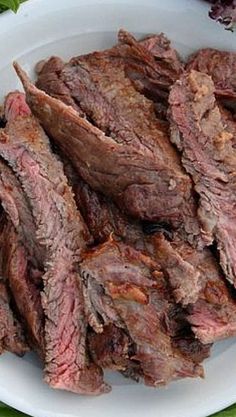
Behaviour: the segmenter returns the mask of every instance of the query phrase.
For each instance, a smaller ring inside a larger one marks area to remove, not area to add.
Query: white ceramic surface
[[[115,42],[117,30],[122,26],[138,35],[163,31],[168,35],[184,56],[197,48],[207,46],[233,50],[236,49],[236,35],[226,31],[207,17],[207,5],[203,2],[195,0],[31,0],[23,5],[17,15],[8,12],[0,16],[0,100],[10,90],[20,87],[11,65],[12,60],[18,60],[33,77],[33,65],[40,59],[57,54],[65,58],[82,53],[110,46]],[[83,397],[50,389],[42,381],[42,372],[40,364],[32,354],[20,359],[8,353],[0,357],[0,400],[35,417],[200,417],[204,417],[236,401],[236,339],[217,344],[214,348],[212,357],[206,361],[206,380],[186,380],[173,383],[169,387],[155,390],[134,383],[114,374],[108,374],[107,379],[113,383],[113,390],[111,394],[96,398]]]

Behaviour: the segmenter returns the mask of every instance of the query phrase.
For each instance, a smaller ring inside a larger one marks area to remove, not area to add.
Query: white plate
[[[106,47],[115,43],[117,31],[121,26],[139,35],[163,31],[171,38],[182,54],[186,54],[199,47],[208,46],[234,50],[236,46],[236,36],[226,31],[207,17],[207,4],[194,0],[49,0],[32,0],[22,6],[18,15],[14,15],[10,12],[0,16],[0,100],[10,90],[18,88],[19,84],[11,66],[12,60],[18,60],[32,76],[35,62],[52,54],[57,54],[65,58],[85,52]],[[236,401],[236,342],[232,340],[216,344],[212,357],[206,363],[206,380],[186,380],[173,383],[169,387],[155,390],[128,381],[117,375],[109,374],[107,379],[113,383],[113,390],[111,394],[96,398],[89,398],[50,389],[43,383],[41,366],[33,355],[20,359],[10,354],[3,355],[0,359],[0,400],[18,409],[36,417],[163,417],[204,417],[227,406]]]

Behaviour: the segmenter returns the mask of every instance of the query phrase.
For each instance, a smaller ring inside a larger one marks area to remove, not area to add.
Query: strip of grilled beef
[[[170,84],[171,84],[178,79],[183,70],[183,64],[178,53],[172,46],[170,41],[165,34],[162,33],[158,34],[152,34],[147,36],[143,39],[138,42],[143,47],[151,54],[160,66],[166,64],[166,65],[172,72],[172,77],[169,72],[169,77],[171,80]],[[122,44],[137,45],[136,42],[137,42],[133,37],[132,41],[129,41],[131,34],[124,30],[119,30],[119,39]],[[161,75],[161,69],[160,72]]]
[[[19,181],[9,166],[2,160],[0,160],[0,197],[2,206],[9,219],[5,227],[4,232],[5,237],[2,250],[3,254],[3,261],[4,275],[12,294],[19,313],[22,319],[26,325],[29,341],[34,349],[36,349],[43,359],[44,354],[44,316],[41,301],[40,291],[41,285],[41,279],[43,272],[43,262],[45,255],[44,251],[37,242],[36,233],[36,229],[29,204]],[[24,93],[10,93],[6,98],[4,106],[5,121],[13,120],[19,116],[26,116],[30,114],[30,110],[25,101]]]
[[[156,112],[161,119],[166,119],[168,93],[171,86],[179,77],[183,70],[183,65],[175,49],[173,49],[170,42],[163,33],[156,35],[151,35],[138,42],[131,34],[121,29],[118,36],[119,44],[110,49],[103,52],[114,61],[124,65],[126,75],[130,79],[137,90],[155,102],[155,108]],[[74,100],[68,87],[61,76],[65,63],[58,57],[53,56],[48,61],[40,61],[35,68],[38,75],[36,86],[56,98],[61,99],[64,103],[72,106],[83,115],[83,111]]]
[[[172,283],[176,291],[175,295],[180,298],[178,300],[184,301],[185,303],[197,301],[199,291],[201,289],[199,280],[200,274],[196,267],[185,261],[171,245],[165,240],[159,238],[158,259],[162,262],[162,266],[171,278],[173,277]],[[80,188],[79,193],[80,197],[77,200],[82,207],[82,205],[86,206],[91,214],[87,219],[88,224],[96,226],[91,230],[93,234],[95,229],[96,238],[100,239],[98,228],[99,220],[99,213],[102,213],[101,218],[104,214],[104,219],[111,218],[108,214],[111,206],[107,207],[107,203],[99,201],[98,195],[93,192],[86,184],[83,183],[79,185]],[[107,221],[105,225],[108,225],[108,232],[114,231],[112,224],[114,219],[114,216],[112,220]],[[180,283],[183,283],[183,277],[186,277],[186,284],[184,293],[180,291]],[[93,204],[98,215],[96,219],[92,211],[93,209]],[[106,228],[103,226],[103,237],[106,232]],[[122,229],[119,230],[117,234],[122,234]],[[216,268],[217,276],[220,274]],[[212,341],[214,341],[214,335],[212,335]],[[103,219],[102,224],[105,223]],[[91,203],[88,203],[89,199]],[[96,225],[96,220],[98,221]],[[222,335],[222,337],[227,335]]]
[[[147,256],[127,245],[110,240],[98,248],[86,254],[80,266],[85,286],[87,290],[87,297],[94,309],[94,314],[89,319],[91,325],[97,332],[101,332],[100,327],[114,325],[120,329],[124,329],[125,335],[118,331],[118,337],[122,338],[122,356],[124,360],[122,364],[111,355],[116,365],[122,365],[122,371],[126,366],[126,360],[135,361],[135,365],[140,364],[137,377],[143,377],[145,384],[155,386],[166,384],[172,380],[181,377],[203,376],[202,368],[180,352],[177,347],[173,347],[171,339],[165,329],[165,317],[169,310],[169,303],[164,295],[166,282],[158,264]],[[101,333],[101,350],[104,337]],[[105,327],[106,332],[110,327]],[[133,373],[135,368],[131,368]]]
[[[26,343],[22,326],[19,321],[15,318],[10,306],[10,298],[5,285],[1,279],[0,284],[0,338],[0,353],[7,351],[14,353],[22,357],[29,350],[27,343]]]
[[[103,332],[101,333],[90,332],[88,338],[89,348],[94,361],[100,366],[105,369],[120,371],[125,376],[138,381],[144,377],[139,362],[134,360],[133,357],[135,350],[135,345],[130,337],[124,330],[113,325],[109,325],[104,327]],[[182,355],[184,359],[190,360],[197,365],[201,364],[210,354],[211,345],[207,344],[203,345],[189,330],[185,334],[181,334],[171,338],[171,343],[173,348],[178,351],[178,356]]]
[[[150,45],[148,50],[141,43],[137,42],[131,35],[124,31],[120,31],[119,37],[123,44],[102,52],[98,52],[73,59],[62,68],[57,62],[56,57],[49,60],[41,70],[37,85],[53,96],[58,97],[55,84],[51,83],[51,76],[53,67],[61,69],[54,71],[60,79],[61,84],[69,91],[72,98],[93,123],[117,142],[131,145],[146,154],[150,150],[154,159],[158,159],[159,169],[163,174],[164,183],[168,177],[171,183],[175,176],[173,185],[174,189],[189,195],[187,213],[186,217],[191,216],[191,222],[185,219],[187,232],[191,234],[200,233],[198,226],[193,219],[196,208],[191,193],[191,182],[182,169],[177,155],[169,141],[167,126],[156,117],[154,104],[136,90],[126,73],[127,65],[136,60],[147,73],[151,73],[153,77],[159,80],[161,68],[168,87],[177,79],[177,74],[173,75],[167,63],[158,63],[150,51],[155,48],[160,50],[160,60],[164,60],[165,53],[169,57],[169,61],[174,61],[179,74],[181,66],[175,53],[167,46],[168,42],[162,36],[150,38],[143,43]],[[158,200],[163,200],[161,195],[165,190],[159,180],[160,186]],[[162,212],[159,217],[164,218],[165,214]],[[171,185],[168,185],[168,191],[171,191]],[[67,98],[64,102],[68,103]]]
[[[145,230],[150,233],[150,228],[158,230],[161,234],[158,240],[155,240],[155,249],[150,241],[144,233],[143,228],[141,223],[128,218],[125,213],[122,213],[115,204],[103,195],[92,190],[77,174],[70,163],[64,158],[63,160],[66,174],[70,180],[74,193],[77,205],[96,243],[103,243],[112,235],[128,244],[135,247],[138,250],[145,251],[155,257],[158,256],[158,261],[167,275],[173,291],[176,302],[180,302],[184,305],[194,302],[198,299],[199,292],[201,288],[200,275],[196,268],[182,258],[180,254],[172,247],[170,242],[164,237],[163,233],[168,235],[170,239],[172,235],[160,224],[153,225],[149,224],[145,224]]]
[[[65,84],[69,89],[71,95],[86,114],[93,122],[98,127],[113,138],[117,143],[121,143],[133,145],[138,150],[147,148],[151,150],[155,156],[161,155],[163,160],[168,159],[168,157],[173,160],[174,167],[178,166],[180,172],[183,176],[183,172],[178,165],[178,160],[172,146],[167,139],[167,133],[165,123],[159,121],[155,114],[153,103],[147,99],[135,89],[132,83],[125,73],[125,68],[123,60],[119,60],[108,51],[103,52],[97,52],[71,59],[69,63],[65,65],[61,72],[61,78]]]
[[[102,333],[90,332],[88,336],[89,348],[94,361],[101,367],[106,369],[119,370],[125,375],[137,380],[143,377],[139,364],[133,358],[135,350],[135,345],[126,330],[111,323],[104,326]],[[184,361],[186,358],[199,365],[205,359],[210,355],[211,344],[202,344],[200,340],[196,339],[195,335],[191,330],[187,320],[186,312],[179,306],[175,304],[173,299],[166,294],[159,296],[169,300],[165,303],[167,308],[163,311],[162,320],[162,329],[167,334],[171,341],[171,345],[178,354],[183,356]]]
[[[160,232],[144,239],[144,250],[154,259],[160,264],[168,279],[174,296],[184,307],[184,313],[182,319],[185,318],[191,325],[192,330],[198,339],[204,344],[213,343],[218,340],[227,338],[236,334],[236,300],[232,292],[227,284],[223,273],[211,251],[206,248],[199,252],[186,242],[181,239],[175,234],[169,242]]]
[[[0,154],[11,167],[21,184],[30,205],[36,228],[37,240],[47,253],[44,262],[45,272],[43,276],[44,289],[42,293],[42,301],[45,317],[45,380],[53,387],[88,394],[97,394],[105,392],[109,389],[103,381],[101,369],[89,361],[85,346],[86,334],[86,323],[84,315],[84,304],[80,278],[77,263],[80,259],[81,250],[85,249],[89,236],[87,229],[79,213],[76,208],[72,193],[63,172],[62,164],[51,152],[48,139],[33,115],[24,115],[8,122],[5,129],[0,133]]]
[[[155,35],[146,38],[139,42],[129,33],[124,30],[120,30],[118,34],[119,45],[111,50],[115,52],[115,56],[121,57],[124,61],[126,74],[133,83],[138,91],[150,98],[156,103],[156,110],[159,117],[166,119],[167,103],[169,90],[172,85],[179,77],[183,70],[183,65],[176,51],[172,47],[169,40],[163,34]]]
[[[170,118],[172,122],[172,140],[182,153],[182,161],[187,171],[191,174],[196,190],[199,195],[199,206],[198,215],[212,241],[216,240],[220,256],[220,263],[227,278],[232,284],[236,285],[236,264],[235,241],[236,237],[235,220],[236,216],[235,209],[236,196],[235,191],[235,172],[236,154],[233,145],[233,134],[227,131],[222,121],[221,114],[214,96],[214,84],[208,75],[192,70],[189,74],[185,74],[173,87],[170,96]]]
[[[61,149],[73,162],[76,168],[85,181],[89,183],[93,188],[113,198],[119,206],[133,216],[138,218],[151,220],[158,219],[171,223],[177,227],[184,223],[185,231],[192,243],[196,240],[201,247],[203,243],[199,225],[195,218],[195,202],[193,198],[190,178],[180,168],[178,157],[172,148],[168,160],[172,168],[167,167],[166,163],[155,157],[154,152],[141,144],[138,150],[132,145],[118,143],[85,120],[80,117],[73,108],[66,106],[61,102],[45,94],[30,83],[26,75],[16,63],[16,68],[24,85],[28,102],[33,112],[39,119],[46,130],[53,138]],[[163,147],[169,146],[163,140]],[[204,239],[208,237],[204,235]]]
[[[211,343],[235,334],[236,318],[236,306],[234,298],[229,290],[216,260],[210,250],[197,251],[184,241],[176,234],[167,232],[164,225],[146,225],[147,232],[154,231],[152,235],[144,234],[141,225],[133,222],[114,205],[100,194],[95,192],[77,176],[72,167],[68,164],[67,174],[71,179],[77,203],[92,234],[98,243],[104,243],[111,235],[136,248],[148,254],[160,264],[171,287],[171,291],[176,301],[180,302],[185,308],[177,307],[173,304],[172,311],[169,315],[167,326],[171,335],[177,340],[180,346],[186,347],[192,339],[193,351],[209,350],[209,347],[204,348],[201,343],[193,339],[190,333],[182,334],[187,327],[186,320],[190,322],[195,335],[204,343]],[[220,293],[227,302],[221,304]],[[108,336],[104,336],[106,346],[108,343]],[[97,336],[94,343],[99,343]],[[107,334],[111,334],[110,327]]]
[[[201,49],[195,53],[190,57],[186,67],[187,71],[194,70],[207,74],[212,77],[215,87],[215,92],[218,97],[222,99],[226,99],[230,101],[235,101],[236,97],[236,80],[235,76],[236,68],[236,52],[231,52],[223,51],[211,48],[204,48],[206,49]]]
[[[190,246],[183,243],[178,242],[175,246],[182,257],[188,262],[197,267],[200,274],[200,280],[202,285],[202,289],[197,302],[188,306],[187,310],[188,320],[191,324],[192,329],[197,338],[204,343],[211,343],[229,337],[235,336],[236,332],[236,299],[234,294],[229,285],[226,284],[224,276],[216,260],[210,251],[206,249],[203,251],[194,251]]]
[[[37,83],[39,88],[46,91],[50,95],[61,100],[66,104],[71,106],[80,113],[81,116],[83,113],[79,106],[76,103],[72,97],[70,91],[61,79],[60,76],[62,70],[65,64],[61,58],[52,56],[48,61],[40,61],[36,67],[36,71],[39,76]]]
[[[5,237],[2,245],[3,261],[3,275],[9,287],[21,319],[25,323],[27,331],[29,343],[36,349],[41,357],[44,358],[44,315],[41,303],[40,288],[35,283],[31,276],[32,270],[29,263],[29,258],[25,248],[21,242],[12,224],[8,220],[3,233]]]
[[[212,335],[212,339],[214,339],[214,335]],[[222,333],[222,338],[224,336]]]
[[[120,211],[114,203],[101,194],[94,191],[80,178],[77,175],[77,181],[74,190],[76,203],[84,218],[94,239],[98,243],[102,243],[106,241],[112,233],[113,234],[127,242],[135,243],[138,247],[139,241],[143,239],[143,235],[140,223],[128,219],[126,215]]]
[[[7,287],[6,282],[4,270],[4,259],[3,250],[6,244],[5,229],[7,222],[4,214],[1,218],[0,247],[0,277],[1,275],[0,284],[0,355],[5,351],[9,351],[18,355],[22,356],[29,351],[29,348],[25,338],[23,326],[18,320],[13,312],[11,304],[12,304],[12,300]]]
[[[155,101],[155,109],[159,117],[166,119],[167,104],[168,92],[170,87],[178,78],[183,69],[183,66],[176,51],[171,46],[170,41],[166,38],[164,34],[155,35],[151,35],[138,42],[126,31],[122,30],[119,33],[119,39],[120,43],[114,47],[104,52],[106,54],[112,56],[114,62],[118,60],[125,66],[126,75],[130,78],[136,89]],[[36,67],[36,71],[38,75],[37,87],[43,90],[53,97],[60,99],[66,104],[71,105],[78,111],[83,114],[82,110],[71,95],[71,91],[65,83],[61,74],[65,64],[59,57],[52,57],[47,61],[41,61]]]
[[[130,373],[130,369],[133,369],[134,368],[134,364],[132,364],[132,367],[130,364],[129,369],[129,375]],[[135,370],[137,366],[138,365],[135,365]],[[134,373],[134,370],[131,372]],[[104,336],[103,335],[103,337],[104,337]],[[184,372],[185,372],[185,371],[184,370]],[[140,376],[140,375],[139,374],[139,376]]]
[[[202,283],[200,278],[200,274],[196,265],[193,266],[189,261],[185,260],[183,256],[178,253],[178,244],[173,248],[173,241],[168,241],[162,233],[157,233],[149,239],[145,239],[146,250],[158,261],[168,277],[176,302],[180,303],[184,306],[197,301],[202,287]]]
[[[20,183],[9,166],[2,160],[0,160],[0,200],[5,212],[7,213],[19,236],[19,238],[26,248],[31,262],[35,269],[42,269],[43,265],[43,260],[45,256],[44,252],[38,243],[36,237],[36,227],[31,212],[30,207]]]

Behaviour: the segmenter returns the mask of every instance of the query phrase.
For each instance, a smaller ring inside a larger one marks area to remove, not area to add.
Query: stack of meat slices
[[[1,318],[0,349],[22,354],[30,348],[36,351],[44,362],[45,381],[52,387],[92,395],[108,392],[110,388],[103,378],[103,369],[119,370],[126,376],[156,387],[180,378],[204,376],[202,361],[209,356],[212,344],[217,340],[236,335],[236,256],[234,239],[236,235],[235,157],[236,128],[233,113],[224,106],[232,106],[235,98],[233,71],[236,59],[232,53],[205,50],[192,57],[186,68],[164,34],[150,36],[139,42],[122,29],[118,34],[119,43],[111,49],[73,58],[66,64],[57,56],[37,65],[38,80],[35,87],[19,65],[14,65],[26,93],[12,92],[5,99],[0,138],[0,197],[2,206],[1,223]],[[206,64],[210,56],[227,68],[227,78],[222,70]]]

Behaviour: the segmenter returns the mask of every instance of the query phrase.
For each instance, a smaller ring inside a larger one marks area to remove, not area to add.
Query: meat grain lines
[[[2,205],[1,222],[1,318],[0,349],[22,354],[32,348],[39,354],[44,364],[45,381],[52,387],[84,394],[96,395],[109,392],[111,388],[104,380],[103,369],[112,369],[149,386],[159,387],[179,378],[204,377],[203,360],[209,356],[212,344],[218,340],[236,335],[236,321],[234,229],[235,205],[234,156],[236,128],[233,110],[235,95],[233,74],[235,54],[207,49],[196,53],[185,66],[165,35],[151,35],[140,41],[122,29],[118,35],[118,44],[106,50],[72,58],[67,64],[57,57],[38,63],[36,68],[38,77],[35,87],[20,66],[14,65],[26,93],[12,92],[5,99],[0,136],[0,197]],[[209,56],[218,64],[214,67],[207,63]]]

